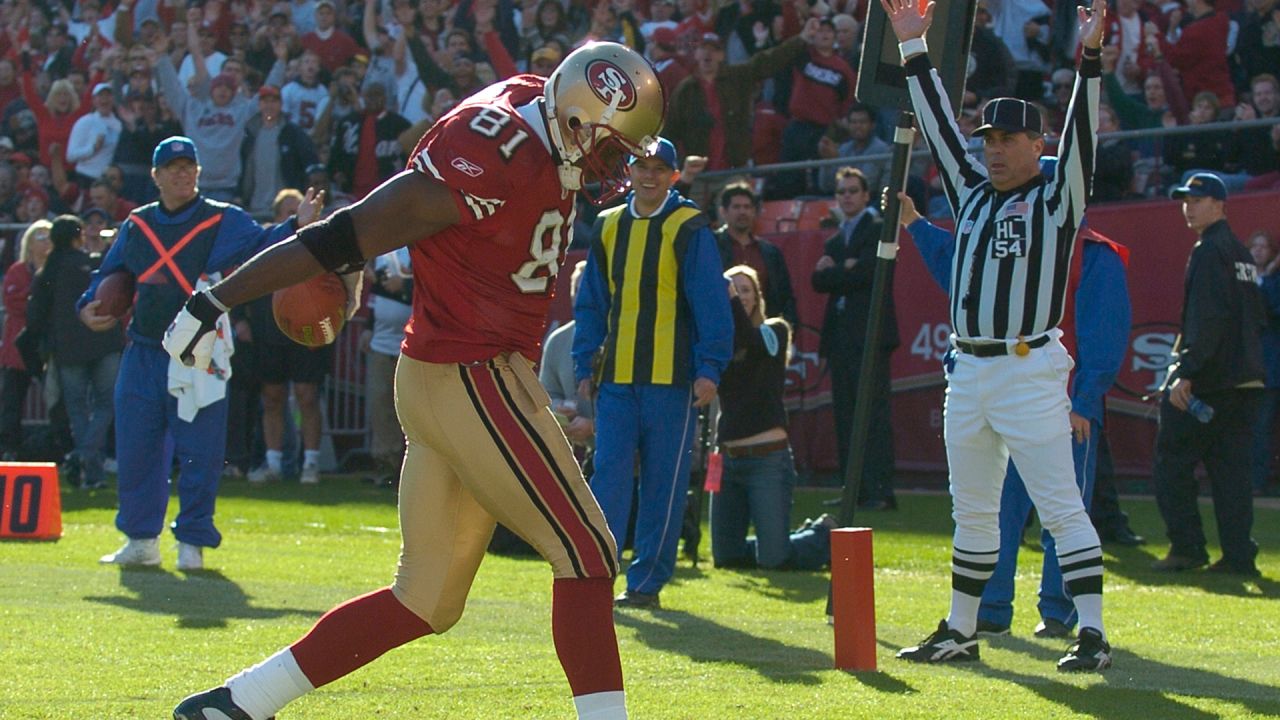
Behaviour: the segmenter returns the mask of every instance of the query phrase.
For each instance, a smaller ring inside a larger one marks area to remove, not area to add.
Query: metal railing
[[[332,370],[322,391],[322,413],[324,433],[328,441],[334,443],[335,459],[339,463],[354,452],[368,451],[370,436],[369,408],[366,399],[367,359],[360,346],[359,337],[369,324],[364,316],[356,316],[346,324],[335,343]],[[48,415],[44,394],[44,382],[33,382],[24,401],[23,424],[29,426],[48,424]]]
[[[720,179],[733,177],[769,175],[780,172],[842,166],[858,163],[882,161],[888,162],[892,156],[890,152],[822,159],[784,162],[730,169],[703,171],[697,179]],[[1130,140],[1182,135],[1205,134],[1270,126],[1280,124],[1280,117],[1241,121],[1226,121],[1195,125],[1187,125],[1119,131],[1098,134],[1099,142],[1113,140]],[[931,157],[927,148],[918,148],[911,153],[913,159]],[[1047,139],[1046,147],[1056,147],[1058,139]]]

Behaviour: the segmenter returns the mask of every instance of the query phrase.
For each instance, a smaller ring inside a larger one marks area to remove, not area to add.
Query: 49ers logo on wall
[[[635,106],[637,99],[637,93],[633,83],[623,70],[613,63],[606,60],[595,60],[588,65],[585,72],[588,83],[594,93],[606,104],[613,104],[616,96],[620,95],[616,105],[618,110],[630,110]]]

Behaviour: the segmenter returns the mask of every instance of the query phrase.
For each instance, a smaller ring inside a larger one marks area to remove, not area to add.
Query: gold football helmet
[[[591,42],[570,53],[547,79],[544,92],[550,138],[560,156],[560,178],[563,186],[570,191],[582,189],[584,183],[600,183],[600,192],[587,195],[594,204],[602,204],[626,192],[629,185],[625,165],[630,154],[640,155],[657,140],[666,113],[666,99],[654,69],[641,55],[623,45],[610,42]]]

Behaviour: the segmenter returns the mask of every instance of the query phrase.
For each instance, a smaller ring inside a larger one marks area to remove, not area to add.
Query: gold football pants
[[[409,445],[401,473],[399,510],[403,545],[393,590],[400,601],[441,633],[460,618],[469,590],[498,521],[528,541],[552,565],[555,578],[612,578],[617,572],[615,544],[602,513],[586,483],[530,362],[516,352],[473,365],[424,363],[402,355],[396,371],[396,408]]]

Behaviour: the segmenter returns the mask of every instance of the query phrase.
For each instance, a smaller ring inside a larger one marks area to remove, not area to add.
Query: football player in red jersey
[[[597,202],[626,190],[625,160],[655,142],[666,110],[661,87],[651,66],[635,52],[615,43],[591,43],[571,53],[548,79],[521,74],[473,95],[433,125],[419,143],[407,168],[358,203],[264,251],[211,290],[194,295],[166,333],[165,346],[172,356],[197,367],[207,364],[216,318],[229,308],[327,271],[345,277],[354,309],[364,260],[410,244],[414,271],[413,309],[396,374],[397,411],[409,443],[400,482],[401,556],[393,585],[332,608],[303,638],[217,688],[186,698],[173,712],[178,720],[265,720],[294,698],[358,669],[388,650],[424,635],[446,631],[457,621],[497,520],[516,530],[550,562],[554,571],[552,634],[580,718],[626,718],[625,700],[611,605],[617,555],[612,537],[533,371],[558,269],[570,240],[576,190],[598,182]]]

